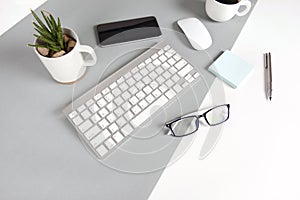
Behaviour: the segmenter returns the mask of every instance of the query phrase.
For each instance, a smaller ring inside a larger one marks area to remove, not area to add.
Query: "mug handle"
[[[90,54],[92,59],[86,60],[85,59],[83,65],[86,66],[92,66],[96,64],[97,60],[97,59],[94,49],[89,46],[84,45],[80,45],[78,49],[79,52],[87,53]]]
[[[251,6],[251,2],[248,0],[241,0],[239,3],[240,7],[243,6],[247,7],[242,11],[240,11],[238,10],[236,14],[238,16],[243,16],[247,14],[250,10]]]

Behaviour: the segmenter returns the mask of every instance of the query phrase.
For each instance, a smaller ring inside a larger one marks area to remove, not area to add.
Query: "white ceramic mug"
[[[205,8],[206,10],[207,15],[213,20],[215,21],[222,22],[227,21],[234,17],[235,15],[239,16],[243,16],[247,14],[250,10],[251,6],[251,2],[248,0],[237,0],[237,2],[233,4],[221,3],[219,1],[215,0],[206,0]],[[241,6],[245,6],[244,10],[241,11],[239,10]]]
[[[72,37],[76,40],[76,44],[72,50],[66,54],[60,57],[54,58],[45,57],[41,55],[37,51],[34,47],[36,53],[53,78],[58,82],[67,84],[72,83],[78,80],[85,74],[86,70],[86,66],[92,66],[96,64],[97,58],[94,49],[89,46],[84,45],[80,45],[78,35],[71,29],[67,28],[63,28],[63,33],[68,35]],[[91,59],[88,60],[84,60],[82,53],[86,53],[91,55]]]

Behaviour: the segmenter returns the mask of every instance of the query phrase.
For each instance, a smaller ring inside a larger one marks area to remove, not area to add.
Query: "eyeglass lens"
[[[173,132],[176,136],[182,136],[190,134],[194,132],[198,129],[199,121],[199,119],[195,116],[188,116],[190,117],[185,117],[171,124],[171,128]],[[215,107],[205,114],[205,118],[207,123],[211,126],[217,125],[222,123],[226,121],[228,119],[229,115],[229,109],[226,104],[221,106]]]
[[[228,107],[226,105],[222,105],[214,108],[208,112],[207,112],[205,116],[207,121],[209,125],[217,125],[221,123],[222,123],[228,119],[229,111]]]
[[[197,117],[193,116],[189,117],[183,118],[178,121],[173,123],[171,126],[171,128],[173,132],[176,136],[183,136],[191,133],[197,130],[198,122],[198,121]]]

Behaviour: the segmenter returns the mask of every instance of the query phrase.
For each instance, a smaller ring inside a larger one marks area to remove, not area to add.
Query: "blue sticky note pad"
[[[253,68],[253,66],[238,56],[234,54],[231,51],[227,50],[207,69],[219,78],[234,88],[237,88],[245,78],[249,75]]]

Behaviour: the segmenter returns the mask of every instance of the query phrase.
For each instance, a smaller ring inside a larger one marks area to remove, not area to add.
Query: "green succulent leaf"
[[[39,34],[33,34],[34,37],[46,44],[37,44],[33,45],[31,44],[27,46],[38,47],[45,47],[53,51],[53,52],[57,52],[66,49],[66,45],[63,40],[63,33],[61,25],[61,21],[58,17],[56,22],[55,18],[52,15],[46,11],[41,11],[42,18],[41,19],[38,16],[32,9],[31,12],[36,22],[34,20],[33,24],[35,31]],[[42,19],[45,21],[43,23]]]

